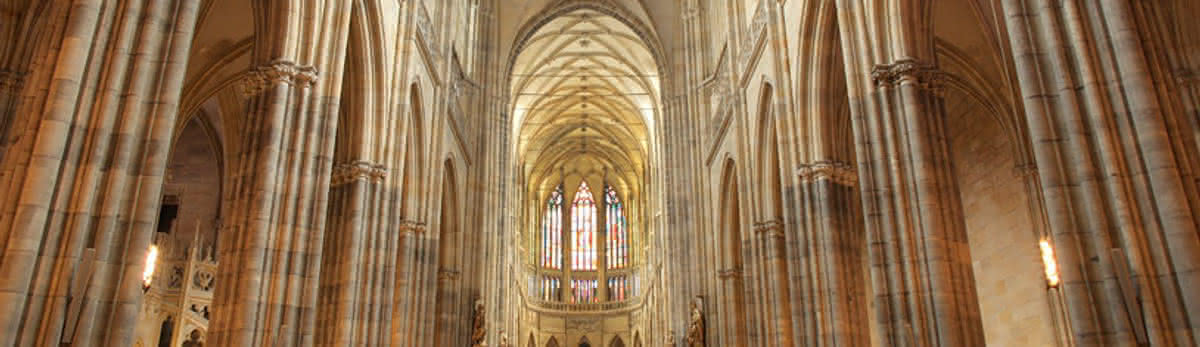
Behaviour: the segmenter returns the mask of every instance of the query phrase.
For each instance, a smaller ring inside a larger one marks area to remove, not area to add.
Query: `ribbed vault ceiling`
[[[511,86],[515,119],[519,127],[517,148],[533,185],[543,189],[557,183],[553,179],[561,170],[570,171],[607,170],[611,183],[635,190],[643,174],[650,148],[650,141],[660,82],[654,56],[647,47],[630,28],[612,17],[590,10],[577,10],[553,19],[532,35],[518,56],[512,69]]]

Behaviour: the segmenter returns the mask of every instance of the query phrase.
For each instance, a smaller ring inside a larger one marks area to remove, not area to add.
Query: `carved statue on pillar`
[[[509,344],[508,340],[508,336],[506,332],[504,331],[500,331],[499,338],[499,346],[497,347],[511,347]]]
[[[673,331],[668,331],[666,337],[665,342],[666,346],[671,347],[675,347],[676,342],[675,335]]]
[[[697,295],[691,302],[691,308],[690,323],[686,339],[688,347],[705,347],[705,339],[703,310],[703,299]]]
[[[473,331],[471,340],[472,342],[471,346],[476,347],[486,346],[485,338],[486,336],[485,309],[484,304],[482,300],[476,300],[475,305],[474,312]]]
[[[181,347],[202,347],[205,345],[200,341],[201,335],[200,330],[192,330],[190,334],[189,339],[181,344]]]

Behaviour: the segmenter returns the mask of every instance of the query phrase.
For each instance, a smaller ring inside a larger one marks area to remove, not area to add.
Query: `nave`
[[[534,347],[861,346],[1200,346],[1200,21],[1198,1],[950,0],[0,0],[0,308],[0,346],[467,346]]]

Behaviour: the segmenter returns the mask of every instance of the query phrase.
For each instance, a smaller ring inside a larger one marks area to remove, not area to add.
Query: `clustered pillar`
[[[324,3],[268,1],[254,3],[256,22],[276,24],[257,34],[253,56],[254,66],[241,82],[248,107],[246,123],[235,136],[245,139],[232,156],[231,194],[226,202],[229,213],[221,228],[220,259],[212,320],[209,329],[209,344],[243,346],[259,345],[314,346],[316,330],[331,328],[317,325],[318,281],[325,235],[327,202],[331,179],[333,153],[349,19],[349,4],[340,2]],[[320,20],[305,20],[309,15]]]
[[[798,229],[791,244],[793,257],[789,263],[790,268],[801,273],[793,291],[797,301],[795,315],[803,344],[858,346],[869,345],[868,334],[870,327],[865,299],[868,295],[861,271],[865,269],[866,245],[859,209],[857,177],[850,163],[836,160],[825,160],[802,165],[796,174],[798,184],[797,193]]]
[[[0,67],[0,116],[5,131],[0,159],[0,284],[0,305],[6,310],[0,317],[0,346],[56,346],[66,342],[76,346],[124,346],[131,345],[142,299],[141,272],[155,222],[170,144],[200,0],[139,0],[123,1],[77,0],[39,3],[3,20],[26,24],[15,28],[18,36],[5,38],[5,66]],[[90,275],[76,270],[90,253],[95,265]],[[68,291],[77,285],[81,292]]]
[[[1062,271],[1062,286],[1072,343],[1083,346],[1150,345],[1193,345],[1200,342],[1197,331],[1200,309],[1200,236],[1197,232],[1197,209],[1200,199],[1195,183],[1197,163],[1194,146],[1189,145],[1188,120],[1180,112],[1168,86],[1154,83],[1171,77],[1153,74],[1161,63],[1145,49],[1151,40],[1135,24],[1134,3],[1120,1],[1085,1],[1005,0],[1003,4],[1022,97],[1025,107],[1050,233]],[[1133,303],[1121,283],[1133,283],[1140,293]],[[1123,278],[1117,268],[1128,267],[1135,278]]]

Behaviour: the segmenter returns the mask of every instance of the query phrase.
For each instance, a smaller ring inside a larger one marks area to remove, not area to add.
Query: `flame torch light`
[[[157,246],[151,245],[148,250],[143,276],[143,290],[148,291],[151,286],[159,252]]]
[[[1050,288],[1056,288],[1060,285],[1060,280],[1057,261],[1055,256],[1053,247],[1049,240],[1043,238],[1039,243],[1047,283]]]

